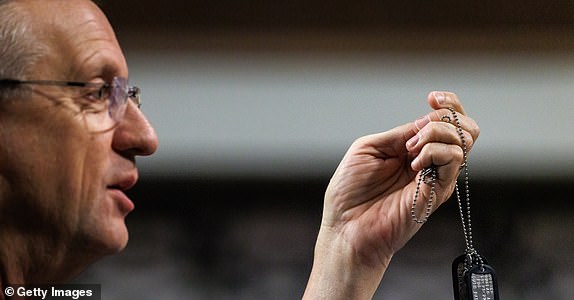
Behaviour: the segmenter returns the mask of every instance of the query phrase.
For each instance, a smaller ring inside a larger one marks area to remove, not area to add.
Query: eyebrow
[[[121,68],[121,64],[117,60],[105,55],[98,54],[98,52],[94,52],[90,57],[83,59],[84,63],[78,63],[69,73],[69,75],[80,76],[82,80],[90,81],[96,78],[100,78],[107,82],[114,77],[127,77],[127,71],[126,74],[120,73]]]

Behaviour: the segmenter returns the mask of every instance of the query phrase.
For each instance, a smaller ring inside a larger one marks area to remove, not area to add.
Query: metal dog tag
[[[452,274],[454,297],[455,300],[468,300],[467,289],[466,281],[464,279],[464,275],[466,267],[465,264],[466,255],[461,255],[454,260],[452,266]]]
[[[452,267],[454,298],[456,300],[499,300],[497,281],[496,275],[494,269],[488,265],[485,259],[481,257],[483,261],[483,264],[476,264],[468,267],[467,259],[467,255],[461,255],[454,260]]]
[[[474,266],[465,273],[464,278],[468,287],[468,292],[470,299],[475,300],[499,300],[498,292],[497,281],[494,269],[490,266],[486,264]]]

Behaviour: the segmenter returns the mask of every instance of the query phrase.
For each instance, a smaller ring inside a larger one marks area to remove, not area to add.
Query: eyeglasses
[[[90,127],[96,131],[103,131],[111,129],[123,119],[129,98],[140,108],[141,102],[140,96],[141,92],[140,88],[133,86],[129,86],[127,78],[119,77],[114,77],[111,83],[76,82],[43,80],[28,80],[0,79],[0,87],[7,86],[7,87],[21,85],[38,85],[53,86],[72,87],[84,89],[82,93],[81,98],[88,100],[88,104],[99,105],[104,105],[104,107],[89,110],[91,116],[89,121]],[[101,113],[107,111],[107,115]]]

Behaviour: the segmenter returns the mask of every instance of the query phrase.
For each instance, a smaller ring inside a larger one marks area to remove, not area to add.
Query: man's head
[[[15,248],[32,241],[37,247],[24,250],[29,255],[52,259],[56,271],[66,272],[68,261],[83,265],[103,255],[118,252],[126,246],[127,234],[124,218],[133,208],[133,204],[123,192],[134,185],[138,176],[134,158],[139,155],[151,155],[157,148],[157,139],[154,130],[133,102],[128,100],[120,119],[111,119],[108,109],[109,100],[118,89],[115,84],[128,76],[127,66],[113,31],[106,18],[96,5],[87,0],[28,0],[0,1],[0,78],[32,81],[27,84],[10,84],[0,87],[0,141],[0,241],[5,249],[0,251],[0,263],[5,263],[10,251],[24,251],[5,246],[13,239]],[[63,86],[62,82],[89,83],[84,86]],[[43,80],[60,82],[56,84],[34,82]],[[74,274],[54,274],[62,279]]]

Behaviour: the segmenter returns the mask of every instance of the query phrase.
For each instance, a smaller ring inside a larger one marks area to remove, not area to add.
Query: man
[[[49,283],[62,282],[70,279],[103,255],[116,253],[125,247],[128,237],[124,219],[134,206],[124,193],[136,183],[138,174],[135,164],[135,156],[153,154],[158,144],[155,132],[132,99],[137,101],[137,90],[126,86],[128,68],[112,29],[99,9],[89,1],[71,1],[19,0],[15,1],[0,1],[0,79],[5,79],[1,85],[0,114],[0,245],[0,288],[6,284]]]
[[[152,154],[157,148],[157,138],[152,128],[137,107],[137,88],[127,86],[128,71],[125,60],[110,25],[98,7],[88,0],[0,0],[0,243],[0,289],[7,284],[54,283],[63,282],[73,277],[98,258],[122,250],[128,241],[124,218],[133,208],[133,204],[123,193],[137,182],[135,156]],[[436,199],[433,211],[451,195],[463,157],[462,143],[454,122],[444,122],[443,116],[451,114],[448,108],[456,109],[467,147],[471,147],[480,132],[475,122],[464,115],[463,107],[453,93],[435,92],[427,97],[432,111],[414,122],[355,141],[337,169],[326,192],[323,219],[315,250],[315,260],[304,299],[367,299],[372,297],[393,255],[414,235],[421,225],[412,220],[410,209],[416,186],[417,173],[425,167],[436,166],[438,174],[435,186]],[[429,194],[429,186],[422,186],[421,197]]]

